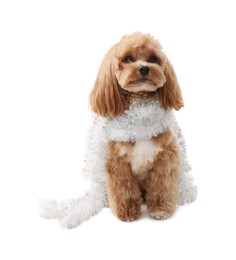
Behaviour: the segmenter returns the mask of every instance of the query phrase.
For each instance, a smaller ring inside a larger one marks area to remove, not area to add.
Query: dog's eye
[[[123,62],[128,63],[129,63],[134,61],[133,57],[129,55],[130,56],[126,56],[123,60]]]
[[[158,60],[156,56],[153,55],[149,57],[147,61],[151,63],[158,63]]]

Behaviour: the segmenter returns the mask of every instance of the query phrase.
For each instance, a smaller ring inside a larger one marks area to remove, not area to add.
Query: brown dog
[[[159,219],[164,219],[170,216],[175,210],[178,199],[178,177],[180,170],[180,157],[179,146],[175,134],[170,130],[153,137],[148,140],[132,142],[120,142],[110,141],[108,147],[108,157],[106,165],[106,182],[108,193],[109,204],[113,211],[121,220],[128,221],[136,219],[140,214],[142,199],[142,194],[144,194],[148,209],[152,218]],[[131,35],[124,36],[121,41],[112,47],[106,55],[101,65],[94,88],[91,94],[90,101],[92,110],[100,116],[111,118],[119,116],[123,114],[125,110],[129,110],[132,106],[143,100],[159,100],[164,110],[179,109],[183,106],[183,102],[180,88],[173,68],[162,50],[160,43],[149,35],[137,32]]]

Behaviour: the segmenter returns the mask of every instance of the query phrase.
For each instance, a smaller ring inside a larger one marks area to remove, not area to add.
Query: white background
[[[0,237],[1,241],[0,258],[5,259],[164,259],[236,259],[235,244],[236,221],[235,204],[236,194],[235,139],[236,52],[235,25],[236,23],[234,1],[169,1],[165,0],[107,1],[101,0],[69,1],[20,1],[2,0],[0,4]],[[89,120],[88,96],[93,86],[99,66],[105,52],[125,34],[136,31],[149,32],[162,42],[164,50],[173,64],[179,79],[186,106],[176,114],[186,139],[188,154],[199,191],[198,200],[193,204],[179,208],[171,219],[164,221],[151,221],[145,211],[140,220],[130,223],[122,223],[107,209],[75,229],[65,230],[52,221],[41,219],[38,214],[37,198],[65,198],[76,197],[84,193],[85,185],[80,174],[83,162],[86,132]]]

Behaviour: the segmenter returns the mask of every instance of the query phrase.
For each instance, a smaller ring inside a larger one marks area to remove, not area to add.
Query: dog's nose
[[[147,76],[149,72],[149,67],[147,66],[141,66],[139,69],[139,71],[140,75],[145,76]]]

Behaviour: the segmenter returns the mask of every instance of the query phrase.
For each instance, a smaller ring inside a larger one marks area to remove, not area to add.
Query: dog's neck
[[[120,89],[121,94],[122,98],[122,101],[125,109],[129,109],[129,107],[138,102],[144,100],[157,100],[159,99],[157,91],[150,92],[146,91],[142,91],[134,93],[135,92],[130,92],[121,88]]]
[[[167,111],[163,109],[159,101],[145,99],[147,100],[140,100],[132,103],[130,107],[124,111],[123,115],[112,117],[108,117],[106,118],[104,127],[106,135],[107,140],[111,141],[120,142],[132,142],[149,140],[153,137],[156,137],[172,129],[175,121],[174,115],[172,109],[167,110]]]

